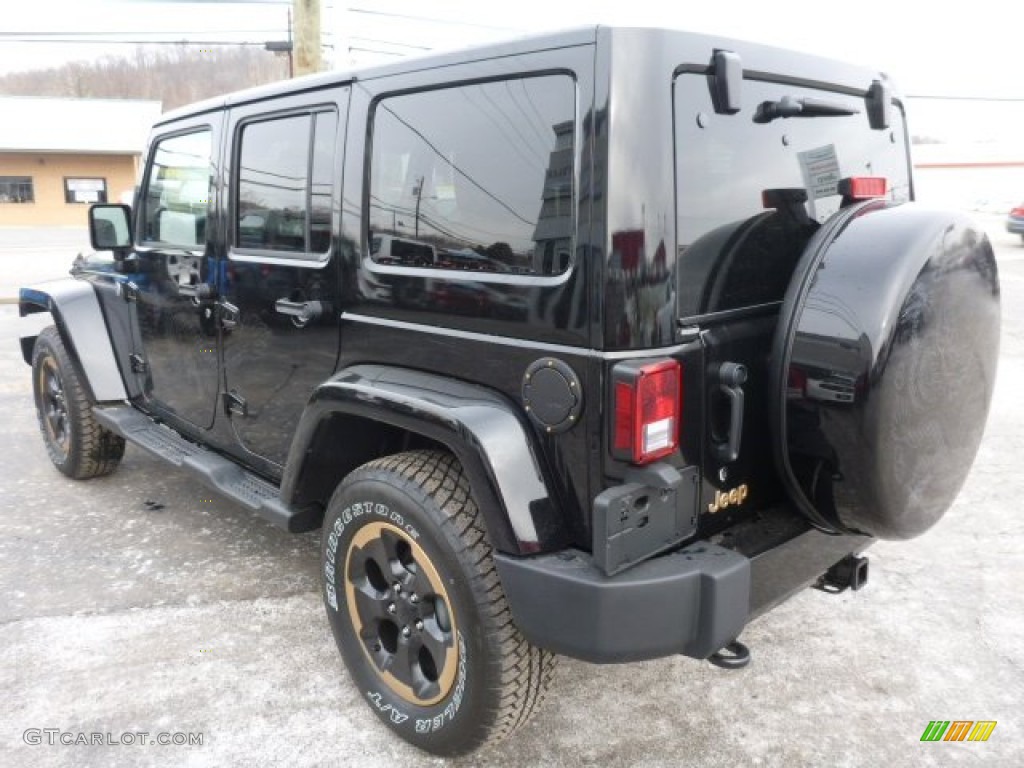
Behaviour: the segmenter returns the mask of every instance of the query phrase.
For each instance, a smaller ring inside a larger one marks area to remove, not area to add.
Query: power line
[[[975,96],[967,95],[938,95],[908,94],[905,98],[916,99],[925,99],[951,101],[972,101],[995,102],[1004,102],[1017,103],[1024,102],[1024,97]]]
[[[508,115],[502,107],[500,101],[492,98],[485,87],[479,87],[478,92],[495,110],[501,116],[499,121],[511,128],[528,153],[532,153],[532,157],[530,161],[536,165],[543,173],[546,167],[546,156],[544,155],[543,148],[539,151],[533,145],[522,133],[517,126],[517,121]]]
[[[200,33],[196,30],[186,31],[136,31],[117,30],[113,31],[52,31],[48,32],[30,31],[13,32],[9,31],[0,31],[0,37],[6,38],[17,37],[51,37],[55,36],[66,37],[112,36],[127,35],[191,35]],[[231,30],[217,30],[221,33],[228,34],[252,34],[279,33],[281,28],[273,29]]]
[[[503,233],[496,230],[484,228],[472,225],[466,222],[453,222],[445,220],[450,227],[457,227],[463,230],[473,231],[486,235],[491,241],[501,240],[510,241],[523,237],[518,233]],[[379,201],[375,203],[371,202],[371,206],[384,210],[411,217],[415,215],[414,207],[402,205],[388,201],[370,192],[369,199]],[[420,218],[430,218],[430,214],[421,211]],[[473,242],[479,242],[480,238],[477,236],[472,239]],[[464,240],[472,236],[467,235],[458,237]]]
[[[133,2],[140,4],[172,4],[176,3],[183,4],[187,3],[208,5],[215,4],[221,5],[234,4],[259,5],[292,5],[292,0],[133,0]]]
[[[542,137],[542,146],[544,139],[548,136],[547,131],[550,130],[550,126],[546,125],[544,119],[537,108],[526,87],[526,78],[521,78],[517,81],[532,111],[533,116],[535,116],[540,126],[540,133]],[[527,119],[531,126],[534,126],[533,118],[527,113]],[[511,87],[506,80],[506,86],[509,90],[511,95]]]
[[[350,46],[347,51],[351,52],[356,51],[373,53],[398,57],[403,57],[406,55],[399,52],[356,46]]]
[[[70,38],[35,38],[22,40],[13,40],[7,39],[8,42],[17,42],[22,44],[33,43],[51,44],[55,43],[94,44],[117,45],[162,45],[193,46],[197,45],[220,46],[255,46],[262,47],[266,46],[266,41],[196,40],[100,40],[94,39],[86,40]]]
[[[358,36],[350,36],[349,40],[357,40],[365,42],[408,48],[430,51],[432,48],[426,46],[410,44],[364,37]]]
[[[419,130],[401,117],[385,103],[381,103],[380,108],[386,111],[418,137],[439,157],[487,196],[511,213],[515,217],[530,226],[534,226],[536,222],[525,218],[507,203],[491,192],[465,171],[450,160]]]
[[[350,7],[345,10],[350,13],[357,13],[418,21],[435,24],[465,26],[503,31],[507,31],[518,32],[523,30],[519,28],[505,27],[462,21],[442,19],[395,13]]]
[[[467,102],[488,119],[502,135],[505,140],[507,146],[511,148],[525,163],[533,165],[541,170],[545,169],[541,160],[541,165],[537,166],[536,158],[532,158],[522,152],[519,146],[507,132],[502,122],[496,118],[491,112],[470,98],[470,88],[459,88],[459,92]]]

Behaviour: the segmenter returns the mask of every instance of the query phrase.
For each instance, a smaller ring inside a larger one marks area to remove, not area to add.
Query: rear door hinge
[[[131,354],[129,357],[130,365],[132,372],[138,374],[142,374],[148,372],[148,364],[143,356],[139,354]]]
[[[118,284],[122,298],[127,302],[138,302],[139,290],[137,285],[129,280],[125,282],[119,282]]]
[[[239,322],[240,316],[240,312],[238,307],[226,301],[221,301],[219,305],[220,310],[219,313],[221,327],[226,331],[230,331],[236,328]]]
[[[236,392],[230,391],[223,394],[225,412],[229,416],[237,416],[246,417],[248,414],[247,402],[243,397]]]

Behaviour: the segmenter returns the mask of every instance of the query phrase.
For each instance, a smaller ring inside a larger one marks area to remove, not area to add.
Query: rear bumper
[[[1009,217],[1007,220],[1007,231],[1016,234],[1024,234],[1024,218],[1014,217]]]
[[[751,562],[744,556],[715,545],[700,544],[645,562],[614,576],[606,576],[585,553],[572,550],[533,558],[515,558],[496,554],[497,567],[517,626],[532,643],[555,652],[595,663],[625,662],[677,654],[705,658],[738,636],[748,617]]]
[[[736,638],[749,621],[815,581],[834,563],[867,547],[874,540],[857,536],[830,536],[813,529],[790,514],[766,515],[733,535],[714,537],[729,546],[702,542],[644,562],[613,576],[605,575],[586,554],[575,549],[526,559],[494,554],[501,580],[518,629],[534,644],[560,654],[595,663],[627,662],[678,654],[705,659]]]

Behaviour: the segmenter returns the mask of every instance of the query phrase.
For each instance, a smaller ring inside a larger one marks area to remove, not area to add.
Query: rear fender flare
[[[515,555],[534,553],[565,543],[564,525],[530,440],[528,429],[507,400],[493,390],[431,374],[380,365],[356,365],[339,372],[317,389],[305,410],[292,443],[281,488],[283,500],[288,504],[302,497],[303,471],[319,426],[335,415],[352,416],[414,433],[446,446],[459,460],[468,477],[493,547],[499,551]]]

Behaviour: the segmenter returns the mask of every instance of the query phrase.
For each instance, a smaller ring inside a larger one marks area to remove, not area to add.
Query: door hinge
[[[131,354],[129,357],[130,365],[132,372],[138,374],[146,373],[148,369],[148,364],[143,356],[136,354]]]
[[[222,328],[228,332],[236,328],[239,322],[240,312],[237,306],[225,301],[220,301],[220,323]]]
[[[246,417],[248,413],[247,403],[245,399],[236,392],[232,391],[223,393],[225,411],[228,416],[237,416]]]
[[[118,284],[122,298],[127,302],[138,302],[139,290],[137,285],[130,281],[125,282],[119,282]]]

